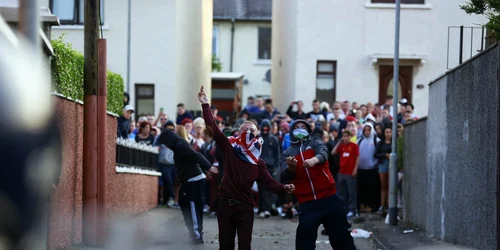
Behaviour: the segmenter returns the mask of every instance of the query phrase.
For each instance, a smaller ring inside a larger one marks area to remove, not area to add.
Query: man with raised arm
[[[259,182],[269,190],[279,195],[285,194],[285,192],[292,193],[295,188],[293,184],[284,185],[274,180],[266,168],[266,163],[260,157],[263,142],[257,132],[257,128],[254,123],[247,121],[242,124],[240,128],[238,137],[227,137],[218,129],[202,86],[198,95],[199,101],[202,103],[203,115],[206,125],[211,128],[214,133],[214,140],[223,152],[224,158],[223,162],[224,174],[218,193],[219,203],[218,214],[219,238],[220,250],[234,250],[235,245],[234,241],[236,233],[238,234],[238,250],[247,250],[251,249],[251,245],[254,215],[253,208],[255,205],[251,189],[255,181]]]

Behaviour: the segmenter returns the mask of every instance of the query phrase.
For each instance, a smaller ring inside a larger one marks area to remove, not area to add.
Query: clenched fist
[[[295,186],[292,184],[286,184],[284,187],[286,192],[290,194],[293,194],[295,190]]]

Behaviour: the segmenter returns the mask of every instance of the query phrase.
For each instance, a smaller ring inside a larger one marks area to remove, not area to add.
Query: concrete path
[[[359,223],[363,223],[363,227],[367,230],[373,232],[372,237],[382,249],[387,250],[455,250],[475,250],[472,248],[468,248],[447,243],[429,238],[425,233],[416,228],[407,226],[401,223],[400,225],[393,226],[385,224],[380,215],[372,214],[362,214],[362,217]],[[413,230],[413,232],[403,233],[407,230]]]
[[[218,249],[218,231],[216,218],[204,217],[204,234],[205,244],[193,246],[188,240],[188,234],[187,229],[184,224],[180,210],[162,208],[160,209],[155,209],[134,219],[124,220],[114,223],[111,238],[105,249],[118,249],[122,250],[131,249],[163,250],[167,249],[178,250],[214,250]],[[294,245],[295,239],[295,231],[298,223],[294,220],[284,219],[277,217],[272,217],[268,219],[255,218],[252,249],[263,250],[290,250],[295,249]],[[364,250],[379,249],[373,239],[355,239],[356,246],[360,250]],[[318,232],[317,249],[331,249],[327,236],[323,236]],[[82,247],[74,247],[70,249],[93,249]]]

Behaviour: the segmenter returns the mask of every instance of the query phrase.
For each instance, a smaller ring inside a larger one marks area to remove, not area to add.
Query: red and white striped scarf
[[[238,137],[232,137],[232,136],[228,138],[232,146],[235,150],[240,159],[244,161],[252,164],[257,165],[262,149],[263,139],[259,136],[254,138],[252,133],[244,132]]]

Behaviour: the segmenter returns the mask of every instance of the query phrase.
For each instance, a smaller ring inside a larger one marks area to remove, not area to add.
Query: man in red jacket
[[[299,216],[299,223],[296,236],[296,250],[312,250],[316,248],[316,243],[318,227],[323,224],[329,236],[330,243],[333,249],[352,250],[356,249],[352,238],[348,229],[349,225],[347,221],[345,209],[336,194],[335,182],[329,170],[327,147],[320,138],[310,137],[311,129],[308,123],[303,120],[298,120],[291,126],[290,135],[293,144],[283,153],[281,163],[283,181],[292,181],[296,186],[296,190],[294,194],[297,198],[300,205]]]
[[[236,233],[238,234],[238,250],[250,250],[252,235],[254,215],[253,208],[255,204],[251,189],[255,181],[257,181],[270,191],[276,194],[281,195],[287,193],[293,193],[295,188],[292,184],[284,185],[274,180],[267,170],[265,161],[259,158],[261,153],[263,140],[258,136],[256,125],[251,122],[244,122],[241,126],[237,137],[231,137],[227,138],[218,128],[209,106],[207,98],[201,86],[198,96],[200,102],[202,103],[203,115],[206,124],[214,133],[214,139],[219,147],[223,152],[223,163],[224,175],[220,185],[218,193],[219,203],[218,211],[219,239],[220,250],[234,250],[235,245],[234,241]]]

